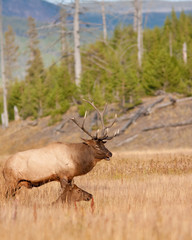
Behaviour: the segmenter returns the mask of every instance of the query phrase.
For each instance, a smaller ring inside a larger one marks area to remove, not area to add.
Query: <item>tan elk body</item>
[[[4,178],[11,194],[14,195],[14,192],[22,186],[25,186],[29,188],[36,187],[40,186],[48,182],[53,181],[59,181],[63,188],[67,182],[71,181],[76,176],[82,175],[88,173],[96,164],[96,163],[102,159],[109,159],[112,155],[104,146],[103,142],[97,142],[93,140],[87,140],[86,142],[69,144],[63,143],[54,143],[42,148],[29,150],[22,152],[17,153],[8,159],[5,164],[3,171]]]
[[[82,129],[82,130],[92,138],[91,140],[85,140],[81,143],[53,143],[45,147],[37,149],[33,149],[17,153],[10,157],[6,162],[3,170],[3,174],[5,179],[8,190],[6,196],[10,195],[14,196],[17,190],[22,186],[29,188],[38,187],[48,182],[53,181],[59,181],[64,190],[68,184],[70,184],[74,177],[88,173],[97,163],[99,161],[103,159],[109,160],[112,154],[104,145],[106,141],[111,139],[118,134],[115,134],[111,137],[108,136],[107,131],[108,127],[104,127],[103,116],[105,110],[104,108],[103,114],[99,112],[93,103],[89,102],[99,113],[102,124],[102,135],[98,138],[98,133],[93,137],[84,127],[85,117],[81,127],[73,117],[72,121]],[[114,121],[110,127],[113,125]]]

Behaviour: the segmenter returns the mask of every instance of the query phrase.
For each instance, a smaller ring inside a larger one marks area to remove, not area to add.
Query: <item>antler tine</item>
[[[115,135],[108,137],[110,136],[107,136],[101,140],[110,140],[119,135],[120,133],[119,129],[113,134]]]
[[[85,111],[84,118],[82,124],[82,128],[84,128],[85,121],[87,116],[87,111]]]
[[[106,103],[103,111],[101,115],[102,121],[101,119],[102,125],[102,133],[104,137],[107,133],[106,131],[108,127],[105,127],[104,120],[104,116],[107,109],[107,105],[108,106]]]
[[[94,138],[98,139],[99,133],[99,128],[96,133],[96,137]]]
[[[84,99],[83,100],[88,103],[95,109],[99,116],[101,121],[102,129],[102,135],[104,136],[107,134],[105,132],[106,128],[104,124],[104,115],[106,111],[107,107],[107,104],[106,104],[102,113],[98,110],[98,108],[93,104],[95,103],[88,100]]]
[[[103,112],[102,113],[103,117],[107,109],[107,105],[108,106],[106,102]]]
[[[105,126],[105,131],[107,131],[113,126],[117,119],[117,114],[115,114],[115,118],[113,122],[110,124],[112,125],[110,125],[106,127]]]
[[[91,134],[91,133],[87,131],[84,127],[84,125],[86,118],[87,113],[86,111],[84,117],[83,121],[82,126],[78,123],[74,117],[70,119],[80,128],[89,136],[93,139],[94,138]]]

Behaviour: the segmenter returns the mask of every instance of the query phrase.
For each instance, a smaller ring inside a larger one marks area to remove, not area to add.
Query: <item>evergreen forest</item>
[[[18,79],[14,76],[14,72],[19,67],[17,64],[17,56],[18,48],[14,43],[14,33],[11,26],[5,34],[5,60],[7,81],[6,83],[7,89],[9,120],[14,118],[13,107],[17,106],[23,119],[30,117],[34,119],[50,115],[54,121],[58,119],[73,105],[78,104],[79,114],[83,115],[87,106],[82,100],[83,98],[93,100],[97,106],[102,106],[106,103],[117,103],[122,110],[129,109],[141,103],[143,97],[156,95],[159,90],[169,93],[177,93],[183,96],[192,96],[192,16],[181,12],[180,16],[177,16],[173,9],[171,16],[166,19],[163,27],[158,27],[143,30],[143,51],[142,66],[139,66],[137,58],[137,34],[133,29],[132,25],[126,26],[120,25],[115,28],[112,37],[105,42],[100,39],[93,43],[81,47],[82,69],[83,69],[81,78],[80,85],[76,86],[74,79],[74,62],[72,53],[63,57],[59,63],[53,64],[49,68],[45,68],[43,62],[40,50],[38,46],[38,35],[34,19],[29,17],[28,22],[28,26],[29,50],[30,54],[27,66],[26,75],[24,80]],[[3,99],[1,90],[0,107],[0,112],[3,113]],[[183,46],[186,45],[186,49],[187,58],[183,57]]]

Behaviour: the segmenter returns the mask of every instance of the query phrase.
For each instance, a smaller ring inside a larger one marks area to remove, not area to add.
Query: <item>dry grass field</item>
[[[22,239],[29,240],[54,240],[66,239],[69,240],[87,240],[91,239],[98,240],[122,240],[126,239],[135,240],[139,239],[146,240],[167,239],[171,240],[186,239],[192,239],[192,151],[188,150],[179,150],[175,151],[115,153],[110,162],[103,161],[97,165],[93,171],[84,176],[76,178],[76,184],[94,195],[94,206],[91,207],[91,202],[78,202],[76,207],[56,206],[57,207],[49,206],[51,202],[56,199],[60,192],[59,184],[55,183],[50,183],[38,188],[30,190],[22,188],[18,195],[19,201],[11,200],[7,201],[4,196],[5,187],[2,174],[0,180],[0,239],[5,240],[18,240]],[[0,169],[2,170],[4,160],[2,159]]]

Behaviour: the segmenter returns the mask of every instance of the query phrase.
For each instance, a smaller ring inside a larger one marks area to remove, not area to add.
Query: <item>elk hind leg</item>
[[[21,187],[13,187],[9,186],[7,189],[6,194],[5,192],[5,196],[6,198],[15,197],[17,190],[21,189],[19,188]]]
[[[17,184],[9,184],[8,189],[7,187],[6,195],[5,193],[6,198],[13,197],[15,197],[17,191],[23,186],[27,188],[31,188],[33,187],[30,181],[22,180]]]

